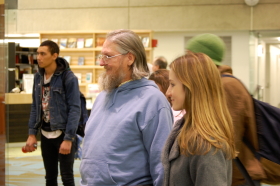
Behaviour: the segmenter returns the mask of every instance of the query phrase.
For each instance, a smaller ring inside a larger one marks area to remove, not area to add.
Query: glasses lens
[[[98,59],[101,60],[103,59],[103,55],[101,53],[99,56],[98,54]]]

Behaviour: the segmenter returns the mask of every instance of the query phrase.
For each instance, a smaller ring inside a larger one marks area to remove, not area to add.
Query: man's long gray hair
[[[140,79],[149,75],[149,70],[147,65],[147,61],[146,54],[144,47],[138,35],[132,31],[128,30],[120,29],[121,30],[116,30],[111,32],[107,34],[106,40],[108,40],[118,45],[119,47],[119,52],[123,54],[128,52],[134,55],[135,56],[135,60],[133,64],[131,65],[132,71],[132,78],[133,80]]]

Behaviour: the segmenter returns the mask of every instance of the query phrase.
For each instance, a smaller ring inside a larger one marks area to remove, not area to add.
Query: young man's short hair
[[[55,52],[56,54],[57,52],[58,56],[60,51],[58,46],[57,43],[54,42],[50,40],[45,40],[47,41],[42,42],[40,46],[40,47],[43,46],[47,46],[48,47],[51,54],[53,55]]]

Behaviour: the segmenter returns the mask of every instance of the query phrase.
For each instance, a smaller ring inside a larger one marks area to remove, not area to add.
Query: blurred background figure
[[[153,62],[152,71],[153,72],[154,72],[160,69],[166,69],[167,67],[168,62],[167,61],[165,57],[161,56],[157,57],[156,57]]]
[[[160,69],[154,72],[150,75],[149,80],[151,80],[155,81],[155,82],[159,88],[161,92],[165,95],[166,95],[166,92],[169,86],[169,70],[164,69]],[[175,124],[177,120],[181,119],[185,113],[185,111],[181,110],[180,111],[176,111],[172,109],[173,113],[174,120],[174,124]],[[171,105],[171,102],[170,97],[167,97],[168,100]]]

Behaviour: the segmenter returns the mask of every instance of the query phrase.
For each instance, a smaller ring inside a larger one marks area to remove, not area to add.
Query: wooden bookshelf
[[[79,85],[81,91],[86,97],[88,90],[88,85],[97,83],[99,75],[102,73],[104,68],[100,66],[97,60],[97,56],[101,53],[102,47],[103,42],[105,41],[106,35],[109,31],[99,31],[95,32],[78,32],[80,33],[72,32],[60,32],[44,33],[40,33],[40,41],[42,42],[47,39],[55,41],[60,47],[60,57],[68,56],[69,61],[71,70],[75,73],[81,73],[81,81]],[[152,44],[151,46],[152,40],[152,31],[148,30],[134,30],[134,32],[138,34],[143,43],[145,47],[147,58],[148,63],[152,63],[153,57]],[[77,48],[77,42],[74,48],[68,48],[68,41],[76,39],[76,42],[84,40],[84,48]],[[86,73],[92,73],[92,83],[86,82]],[[84,65],[78,65],[78,61],[79,57],[83,57]],[[66,39],[67,43],[64,43]]]

